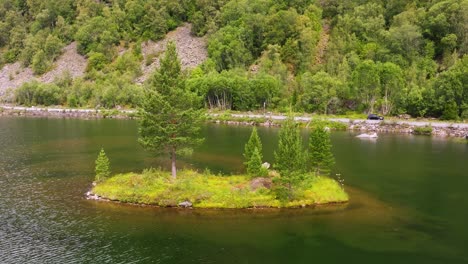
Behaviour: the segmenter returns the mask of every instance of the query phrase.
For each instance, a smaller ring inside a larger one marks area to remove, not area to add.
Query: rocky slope
[[[182,68],[192,68],[202,63],[207,57],[206,42],[204,38],[194,37],[191,33],[191,24],[185,24],[173,31],[168,33],[165,39],[157,42],[149,41],[142,44],[143,61],[141,65],[143,74],[137,80],[138,84],[144,82],[148,77],[151,72],[159,66],[159,57],[165,50],[168,42],[172,41],[175,42],[177,48],[177,52],[180,59]]]
[[[52,82],[55,78],[60,77],[67,73],[74,78],[84,75],[85,70],[87,63],[87,61],[85,57],[77,53],[77,42],[73,42],[64,48],[61,56],[55,61],[54,66],[50,71],[40,76],[35,75],[30,67],[22,67],[21,63],[17,62],[10,64],[6,64],[0,71],[0,95],[6,92],[7,89],[14,89],[27,82],[35,80],[46,83]]]
[[[183,68],[192,68],[200,64],[207,58],[206,43],[205,39],[191,36],[191,24],[184,24],[173,31],[168,33],[165,39],[157,42],[149,41],[142,44],[143,61],[141,62],[142,74],[136,81],[138,84],[144,82],[152,71],[159,66],[159,57],[164,51],[169,41],[174,41],[177,46],[177,51]],[[67,72],[74,78],[84,75],[87,64],[86,58],[77,52],[77,43],[73,42],[63,49],[63,54],[55,61],[53,69],[41,76],[35,76],[31,68],[23,68],[20,62],[5,65],[0,71],[0,96],[4,94],[9,89],[14,89],[27,82],[34,80],[46,83],[52,82],[55,78],[60,77]]]

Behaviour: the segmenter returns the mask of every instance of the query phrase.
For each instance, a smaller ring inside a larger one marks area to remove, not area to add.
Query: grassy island
[[[182,202],[189,201],[194,208],[253,208],[276,207],[298,207],[332,203],[339,203],[348,201],[348,195],[336,180],[323,176],[307,176],[294,190],[293,199],[279,200],[275,188],[275,176],[271,177],[252,178],[247,175],[221,176],[208,173],[201,173],[191,170],[180,170],[176,179],[172,178],[170,172],[151,169],[140,174],[136,173],[119,174],[97,183],[92,192],[102,198],[112,200],[129,203],[146,204],[167,207],[175,207]]]
[[[130,203],[147,204],[170,207],[229,208],[278,207],[300,207],[320,204],[344,202],[349,200],[340,183],[321,175],[330,174],[335,161],[331,148],[330,134],[325,127],[318,125],[310,134],[308,147],[304,148],[299,127],[292,114],[282,123],[278,138],[278,145],[274,153],[274,162],[271,170],[269,162],[263,162],[263,151],[261,139],[254,126],[249,141],[245,144],[243,155],[246,175],[227,176],[213,175],[208,172],[202,174],[191,170],[183,170],[178,173],[176,162],[179,155],[190,153],[194,147],[204,142],[200,132],[203,116],[202,110],[197,110],[201,99],[187,87],[174,44],[170,43],[164,56],[160,61],[161,67],[155,71],[150,82],[146,83],[145,96],[138,114],[139,119],[139,143],[146,149],[157,155],[161,154],[168,155],[171,161],[171,173],[151,169],[139,174],[134,173],[120,174],[110,178],[110,162],[102,148],[96,161],[96,185],[92,191],[95,197]]]

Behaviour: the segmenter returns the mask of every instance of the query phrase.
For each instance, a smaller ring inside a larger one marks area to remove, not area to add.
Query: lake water
[[[335,174],[340,173],[351,199],[349,204],[302,209],[264,210],[189,210],[142,207],[85,200],[84,193],[89,190],[93,179],[94,161],[100,148],[104,147],[110,159],[113,172],[139,171],[147,167],[168,166],[167,156],[156,159],[138,145],[136,121],[128,120],[91,120],[15,118],[2,117],[0,123],[0,263],[315,263],[468,263],[468,144],[428,137],[383,134],[375,141],[358,139],[348,132],[332,132],[333,151],[337,162]],[[195,151],[192,157],[181,160],[178,166],[205,169],[226,174],[242,171],[242,151],[251,131],[250,127],[210,126],[204,127],[205,143]],[[276,144],[278,130],[274,128],[258,128],[264,147],[265,160],[272,162],[272,154]]]

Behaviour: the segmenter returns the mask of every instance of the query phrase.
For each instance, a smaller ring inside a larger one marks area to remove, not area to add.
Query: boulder
[[[179,203],[178,206],[181,207],[185,208],[192,207],[192,203],[189,201],[186,201]]]
[[[271,178],[259,177],[260,178],[256,178],[251,181],[250,184],[251,189],[254,191],[262,187],[266,188],[267,189],[271,189],[272,185],[272,180]]]
[[[90,191],[89,190],[86,194],[86,199],[89,200],[100,200],[100,197],[98,195],[94,194]]]

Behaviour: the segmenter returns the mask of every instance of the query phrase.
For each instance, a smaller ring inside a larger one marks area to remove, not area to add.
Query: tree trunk
[[[171,154],[171,162],[172,174],[172,178],[175,179],[176,179],[176,153],[175,148],[173,148]]]

